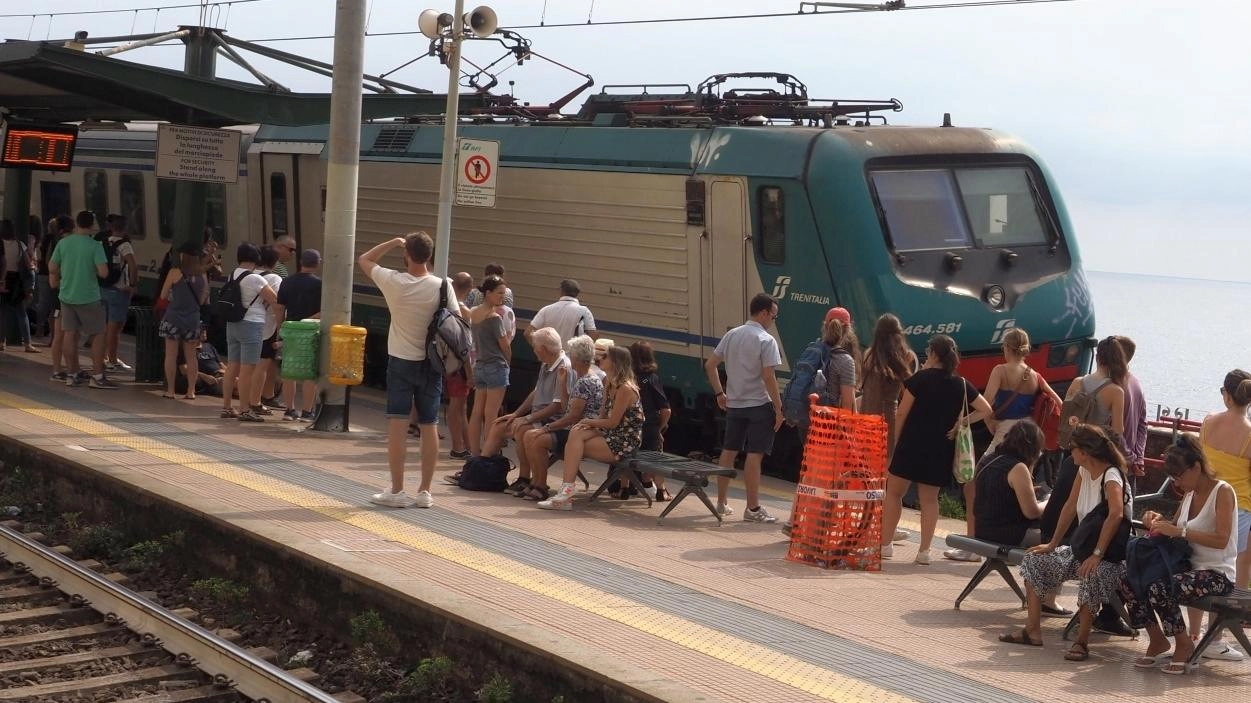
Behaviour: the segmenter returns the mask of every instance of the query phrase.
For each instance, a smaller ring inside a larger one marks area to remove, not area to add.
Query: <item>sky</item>
[[[813,98],[900,98],[905,110],[890,117],[895,124],[938,124],[948,111],[957,125],[991,127],[1019,136],[1040,152],[1067,203],[1087,269],[1251,282],[1251,127],[1251,53],[1243,49],[1251,5],[1237,0],[1081,0],[1043,4],[636,25],[586,26],[584,22],[759,13],[795,13],[801,3],[791,0],[495,0],[501,26],[576,23],[580,26],[518,29],[538,53],[594,77],[597,85],[647,82],[696,84],[715,72],[788,71],[807,84]],[[262,0],[214,9],[214,23],[238,38],[251,40],[333,34],[335,3],[328,0]],[[0,36],[16,39],[64,38],[81,28],[100,36],[171,30],[178,24],[199,24],[198,8],[70,16],[0,17]],[[502,73],[500,93],[511,79],[519,99],[547,104],[582,81],[577,75],[537,60]],[[366,72],[387,73],[426,52],[427,41],[419,35],[368,37]],[[361,0],[369,4],[369,33],[414,30],[424,3],[407,0]],[[38,13],[184,5],[188,0],[38,0]],[[328,92],[330,79],[256,57],[260,70],[294,90]],[[441,93],[446,87],[446,69],[427,56],[390,77]],[[334,46],[330,39],[267,43],[274,47],[330,62]],[[140,62],[181,68],[180,47],[141,49],[121,56]],[[464,55],[482,66],[504,54],[494,42],[469,42]],[[0,0],[0,15],[30,12],[30,0]],[[251,81],[249,74],[219,58],[219,75]],[[434,10],[452,11],[454,0],[430,0]],[[946,0],[910,0],[909,6],[943,4]]]

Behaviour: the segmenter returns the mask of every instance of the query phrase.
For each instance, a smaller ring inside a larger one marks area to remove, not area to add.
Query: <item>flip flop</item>
[[[1182,662],[1171,661],[1161,669],[1162,673],[1170,675],[1184,675],[1188,673],[1193,666],[1184,661]]]
[[[998,637],[999,642],[1004,643],[1039,647],[1043,647],[1043,641],[1032,639],[1023,627],[1019,631],[1003,634]]]
[[[1142,669],[1152,669],[1163,664],[1170,661],[1172,656],[1170,652],[1166,652],[1155,655],[1146,655],[1138,658],[1134,664],[1135,668]]]
[[[1088,644],[1080,642],[1074,642],[1064,656],[1064,660],[1078,662],[1088,660],[1090,655]]]
[[[162,393],[161,396],[162,398],[171,399],[176,399],[177,396],[173,394],[166,393]]]

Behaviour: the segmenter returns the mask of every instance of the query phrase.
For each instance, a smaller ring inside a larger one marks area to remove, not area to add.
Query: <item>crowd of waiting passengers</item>
[[[969,535],[985,541],[1029,549],[1021,566],[1030,613],[1025,627],[1000,637],[1003,643],[1040,646],[1042,617],[1071,617],[1055,600],[1063,582],[1078,580],[1079,631],[1066,659],[1085,660],[1092,628],[1121,634],[1128,628],[1106,605],[1119,596],[1134,628],[1146,628],[1150,641],[1136,666],[1182,675],[1201,628],[1201,613],[1181,614],[1186,603],[1251,585],[1251,420],[1251,374],[1235,369],[1221,383],[1222,410],[1205,416],[1198,436],[1182,433],[1164,455],[1165,471],[1185,493],[1176,515],[1145,512],[1143,526],[1183,554],[1187,567],[1150,582],[1124,565],[1133,480],[1143,473],[1147,428],[1142,388],[1128,367],[1136,346],[1126,337],[1108,337],[1097,343],[1094,372],[1071,383],[1064,400],[1025,362],[1032,346],[1025,330],[1012,328],[1003,337],[1004,362],[993,369],[984,395],[958,374],[960,356],[954,340],[940,333],[929,340],[923,361],[910,350],[898,318],[885,313],[876,322],[872,341],[862,353],[847,310],[833,307],[822,320],[820,337],[804,351],[816,357],[817,373],[791,394],[819,393],[820,403],[883,416],[888,427],[889,470],[885,493],[882,558],[892,559],[905,492],[915,483],[922,517],[916,564],[929,565],[941,490],[950,483],[960,427],[983,421],[994,437],[964,488]],[[497,455],[509,438],[515,442],[520,475],[505,491],[546,509],[571,510],[582,461],[613,462],[640,449],[661,451],[670,413],[653,350],[645,341],[624,348],[598,336],[592,312],[580,302],[577,281],[561,280],[559,299],[539,311],[523,334],[541,365],[535,386],[516,409],[501,414],[517,327],[503,267],[491,263],[477,286],[469,273],[439,278],[428,269],[434,245],[427,234],[417,233],[381,243],[359,258],[360,267],[380,289],[392,313],[388,341],[387,402],[390,487],[370,499],[388,507],[432,507],[431,482],[439,450],[438,411],[446,390],[452,457],[472,462]],[[744,454],[745,522],[776,522],[758,500],[761,462],[787,418],[775,371],[783,362],[770,328],[778,315],[777,301],[762,293],[750,300],[748,321],[726,333],[705,365],[709,383],[726,418],[720,465],[730,467]],[[314,281],[320,255],[310,249],[300,255],[301,286],[287,279],[284,263],[293,259],[294,241],[263,249],[240,244],[234,274],[248,308],[243,320],[227,323],[228,362],[216,380],[224,386],[222,418],[259,421],[277,401],[260,397],[270,371],[253,380],[254,365],[273,358],[280,321],[316,316]],[[188,359],[200,349],[201,307],[207,300],[207,274],[218,264],[213,252],[192,246],[176,253],[158,298],[166,304],[160,332],[167,341],[167,379],[181,344]],[[1031,418],[1047,400],[1058,410],[1066,401],[1079,412],[1065,429],[1067,449],[1047,500],[1034,480],[1045,434]],[[468,322],[473,360],[445,376],[429,362],[427,331],[440,306]],[[28,302],[24,268],[34,260],[4,233],[5,311]],[[101,247],[82,245],[79,257],[59,256],[52,272],[95,286],[97,272],[106,269]],[[407,433],[421,434],[422,473],[415,497],[403,491]],[[91,237],[94,219],[82,212],[75,227],[57,235]],[[659,477],[644,476],[646,489],[655,501],[671,498]],[[1204,655],[1237,661],[1245,655],[1219,641]],[[391,250],[402,249],[404,267],[393,271],[377,262]],[[729,516],[728,479],[718,484],[717,512]],[[563,458],[561,483],[549,487],[548,468]],[[980,556],[948,549],[945,558],[976,562]],[[244,409],[232,409],[235,384]],[[615,488],[618,497],[629,497],[630,487]],[[791,418],[803,434],[803,415]]]

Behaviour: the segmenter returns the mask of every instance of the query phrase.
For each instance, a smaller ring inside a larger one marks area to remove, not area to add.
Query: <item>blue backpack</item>
[[[1176,574],[1191,570],[1190,559],[1191,549],[1188,540],[1157,535],[1151,536],[1134,537],[1129,540],[1126,552],[1126,567],[1125,582],[1144,603],[1147,598],[1147,591],[1150,585],[1158,581],[1163,581],[1172,586],[1171,578]]]
[[[828,379],[828,366],[834,349],[819,339],[809,343],[793,367],[790,380],[782,396],[782,409],[784,419],[794,426],[806,421],[809,411],[809,395],[814,392],[819,395],[818,404],[829,404],[828,389],[824,387],[817,388],[817,372],[821,371]],[[838,352],[846,353],[843,349]]]

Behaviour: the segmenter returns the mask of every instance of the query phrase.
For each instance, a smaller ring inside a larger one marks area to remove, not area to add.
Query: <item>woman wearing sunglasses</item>
[[[1131,586],[1132,573],[1126,575],[1119,588],[1133,627],[1146,629],[1149,636],[1147,651],[1135,663],[1136,667],[1146,669],[1165,663],[1163,673],[1178,675],[1188,673],[1187,661],[1196,647],[1187,633],[1180,606],[1210,595],[1225,595],[1232,591],[1237,553],[1234,533],[1236,502],[1234,490],[1229,483],[1216,479],[1196,437],[1183,433],[1164,456],[1166,472],[1186,494],[1172,521],[1151,510],[1143,514],[1143,525],[1153,533],[1185,540],[1190,550],[1190,569],[1156,581],[1147,586],[1145,601]],[[1176,640],[1171,657],[1169,636]]]

